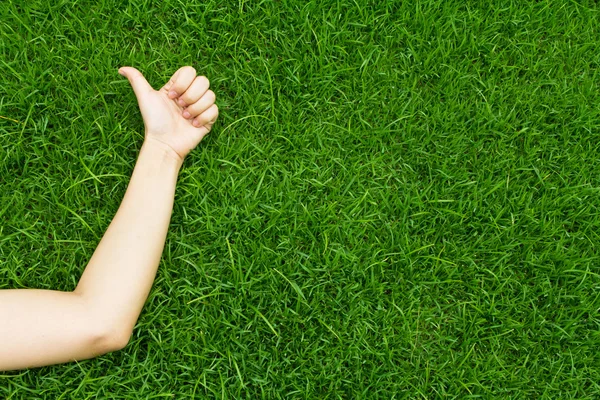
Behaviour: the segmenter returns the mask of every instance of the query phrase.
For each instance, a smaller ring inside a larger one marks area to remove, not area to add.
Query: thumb
[[[131,67],[121,67],[118,72],[120,74],[128,79],[131,85],[138,100],[138,103],[141,103],[142,99],[149,93],[153,92],[153,89],[142,74],[142,73],[135,68]]]

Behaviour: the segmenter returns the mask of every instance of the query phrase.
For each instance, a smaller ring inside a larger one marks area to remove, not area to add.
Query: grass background
[[[600,275],[599,260],[600,155],[598,66],[600,59],[599,7],[592,1],[299,1],[110,1],[33,1],[0,3],[0,187],[0,288],[72,289],[121,201],[142,140],[143,126],[132,90],[116,69],[124,64],[138,67],[157,88],[180,66],[189,64],[210,78],[222,113],[213,133],[187,158],[178,185],[172,222],[157,279],[129,345],[123,351],[78,363],[0,374],[0,399],[87,398],[596,398],[600,397]]]

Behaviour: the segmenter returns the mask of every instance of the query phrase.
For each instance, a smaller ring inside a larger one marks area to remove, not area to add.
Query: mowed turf
[[[129,345],[122,351],[83,362],[0,374],[0,399],[172,398],[515,398],[600,398],[600,130],[600,8],[592,1],[291,1],[140,1],[129,5],[116,1],[10,1],[0,3],[0,288],[35,288],[72,290],[122,198],[143,138],[143,125],[132,90],[116,69],[123,65],[137,66],[157,89],[181,65],[191,65],[211,80],[222,115],[214,130],[188,158],[181,172],[169,234],[157,278]]]

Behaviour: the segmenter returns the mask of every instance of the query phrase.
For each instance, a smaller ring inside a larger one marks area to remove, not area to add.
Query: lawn
[[[170,229],[157,278],[129,345],[120,352],[77,363],[0,374],[0,399],[174,398],[425,398],[600,398],[600,7],[594,1],[465,1],[461,0],[369,1],[141,1],[130,4],[111,0],[87,1],[6,1],[0,3],[0,287],[72,290],[123,197],[143,136],[143,125],[132,89],[116,70],[121,65],[134,65],[158,88],[181,65],[191,65],[210,79],[222,114],[213,131],[187,159],[180,175]]]

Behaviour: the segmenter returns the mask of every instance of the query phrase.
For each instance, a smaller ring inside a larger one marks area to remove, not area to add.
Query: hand
[[[209,80],[203,76],[197,76],[194,67],[186,66],[176,71],[169,81],[158,91],[154,90],[140,72],[132,67],[123,67],[119,69],[119,73],[128,79],[136,95],[145,126],[145,141],[156,141],[173,151],[175,156],[182,160],[210,131],[218,116],[218,109],[215,103],[215,93],[209,89]]]

